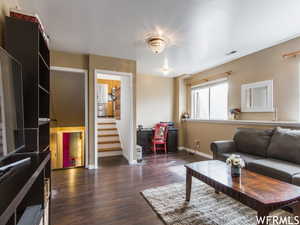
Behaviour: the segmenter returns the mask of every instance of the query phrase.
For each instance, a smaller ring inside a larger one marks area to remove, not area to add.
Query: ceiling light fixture
[[[165,58],[163,68],[162,66],[161,70],[164,75],[168,75],[172,70],[173,69],[169,68],[168,60],[169,59]]]
[[[146,38],[146,42],[149,48],[149,49],[156,54],[159,54],[163,52],[167,46],[169,42],[167,38],[161,35],[152,35]]]

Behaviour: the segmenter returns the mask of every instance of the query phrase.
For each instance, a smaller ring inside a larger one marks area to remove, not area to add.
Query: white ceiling
[[[211,67],[273,45],[290,38],[298,36],[300,32],[300,0],[295,0],[20,0],[21,7],[28,10],[38,12],[51,38],[51,49],[73,52],[96,54],[137,60],[137,69],[140,74],[161,74],[160,69],[163,65],[166,57],[173,72],[168,75],[173,76],[198,72]],[[173,40],[173,44],[160,55],[154,55],[146,46],[144,42],[144,35],[156,29],[160,29]],[[236,54],[229,56],[225,54],[233,50],[238,50]]]

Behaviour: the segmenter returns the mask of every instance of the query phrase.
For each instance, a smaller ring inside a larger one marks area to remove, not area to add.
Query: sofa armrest
[[[211,151],[213,152],[214,156],[218,154],[226,153],[231,152],[236,152],[236,149],[235,144],[233,140],[225,140],[223,141],[216,141],[211,143]]]

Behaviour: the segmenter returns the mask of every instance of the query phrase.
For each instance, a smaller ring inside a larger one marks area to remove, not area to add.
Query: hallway
[[[190,162],[204,160],[201,157],[184,152],[180,152],[176,154],[151,156],[146,158],[143,166],[139,165],[131,166],[120,156],[101,158],[99,162],[99,170],[74,169],[55,171],[53,173],[53,190],[52,213],[52,219],[53,225],[154,225],[163,225],[163,223],[153,211],[140,194],[142,190],[153,187],[160,186],[176,182],[185,182],[185,170],[183,165]]]

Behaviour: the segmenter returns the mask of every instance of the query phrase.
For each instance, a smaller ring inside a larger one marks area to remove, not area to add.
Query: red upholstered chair
[[[167,152],[167,142],[168,128],[168,124],[164,123],[158,123],[160,124],[156,124],[154,130],[154,136],[152,140],[153,146],[153,150],[156,155],[156,150],[164,150],[166,154]]]

